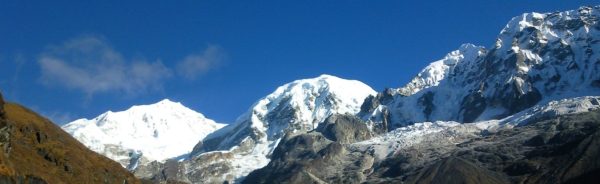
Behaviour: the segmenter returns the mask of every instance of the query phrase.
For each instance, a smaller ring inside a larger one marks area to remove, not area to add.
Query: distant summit
[[[168,99],[164,99],[154,104],[134,106],[124,111],[118,112],[108,111],[91,120],[85,119],[80,119],[64,125],[62,128],[91,149],[121,163],[125,167],[133,170],[140,164],[146,164],[153,161],[163,162],[168,159],[188,154],[196,143],[210,133],[224,126],[225,126],[207,118],[203,115],[184,106],[178,102],[174,102]]]

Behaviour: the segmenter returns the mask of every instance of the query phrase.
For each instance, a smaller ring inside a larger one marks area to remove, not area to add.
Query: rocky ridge
[[[512,19],[500,33],[495,45],[489,50],[468,44],[463,45],[459,50],[451,52],[443,59],[428,66],[403,88],[390,89],[364,103],[361,114],[365,120],[375,123],[393,123],[391,129],[415,123],[429,121],[447,121],[470,122],[503,118],[538,104],[558,99],[597,94],[600,78],[600,41],[599,6],[583,7],[577,10],[549,13],[527,13]]]

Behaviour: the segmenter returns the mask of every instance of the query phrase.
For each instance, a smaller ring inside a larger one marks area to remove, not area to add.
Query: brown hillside
[[[115,162],[88,149],[49,120],[22,106],[12,103],[3,104],[0,95],[0,183],[49,183],[53,184],[68,183],[108,183],[112,184],[135,183],[141,183],[132,174]]]

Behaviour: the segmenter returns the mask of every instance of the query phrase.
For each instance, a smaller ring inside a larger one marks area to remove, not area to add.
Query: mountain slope
[[[355,123],[351,118],[340,118],[334,123],[339,126],[333,131],[312,131],[308,133],[287,135],[276,148],[271,161],[267,166],[252,172],[244,179],[243,183],[538,183],[577,182],[592,183],[598,179],[597,171],[600,170],[600,153],[598,145],[600,129],[600,96],[564,99],[536,106],[527,110],[500,120],[494,120],[470,123],[446,122],[442,121],[418,123],[399,128],[387,133],[365,140],[346,141],[331,136],[330,132],[344,132],[351,135],[355,130],[343,128]],[[369,132],[366,126],[357,132]]]
[[[489,50],[467,44],[423,69],[411,82],[402,88],[386,90],[378,95],[369,97],[362,106],[359,115],[378,136],[368,140],[347,144],[318,131],[288,136],[276,147],[277,152],[267,166],[250,173],[244,182],[251,183],[387,183],[590,183],[597,181],[600,168],[600,152],[598,148],[598,132],[600,125],[600,53],[600,5],[571,11],[542,14],[529,13],[513,18],[501,32],[496,45]],[[353,134],[351,129],[344,134]]]
[[[329,116],[333,114],[355,114],[360,111],[360,106],[366,97],[375,93],[370,87],[358,81],[342,79],[334,76],[326,75],[322,75],[316,78],[300,80],[289,83],[278,88],[272,93],[260,100],[252,106],[248,112],[238,118],[235,124],[229,126],[210,135],[197,146],[193,154],[204,151],[223,150],[227,150],[242,143],[247,136],[253,140],[245,139],[256,143],[277,144],[277,140],[281,138],[286,132],[306,131],[314,129]],[[271,146],[270,150],[265,150],[270,153],[275,146]],[[222,139],[223,135],[228,138]]]
[[[53,123],[30,110],[17,104],[3,102],[0,95],[0,138],[1,151],[0,152],[0,183],[141,183],[132,174],[115,162],[90,150],[69,135]]]
[[[433,63],[414,78],[412,82],[399,89],[392,89],[370,100],[361,113],[365,119],[375,122],[391,121],[391,129],[418,122],[442,120],[447,121],[470,122],[503,118],[538,104],[558,99],[590,95],[597,95],[600,84],[600,41],[599,6],[594,7],[583,7],[578,10],[542,14],[538,13],[527,13],[512,19],[501,32],[494,47],[488,50],[478,47],[467,45],[449,54],[442,60]]]
[[[220,124],[206,118],[201,114],[190,109],[178,103],[166,99],[154,104],[146,105],[134,106],[124,111],[118,112],[107,112],[91,120],[85,119],[80,119],[65,125],[62,128],[91,149],[121,163],[125,167],[132,170],[136,168],[139,164],[146,164],[153,161],[163,162],[168,159],[188,154],[196,143],[210,133],[224,126],[224,124]]]
[[[347,114],[354,115],[360,111],[360,106],[367,96],[377,94],[374,90],[359,81],[343,79],[325,74],[315,78],[294,81],[277,88],[274,92],[259,100],[244,114],[239,117],[234,124],[229,125],[209,135],[195,146],[190,158],[182,162],[169,167],[165,164],[144,168],[144,171],[156,173],[152,178],[159,181],[174,180],[195,183],[221,183],[225,181],[234,182],[238,181],[252,171],[264,166],[269,162],[271,154],[279,142],[286,133],[299,133],[313,130],[330,115],[337,114]]]
[[[403,148],[382,162],[371,175],[366,183],[376,183],[396,181],[402,181],[410,183],[480,183],[492,179],[497,183],[593,183],[597,182],[600,159],[599,142],[600,112],[597,108],[589,112],[552,116],[539,119],[533,119],[529,124],[509,129],[504,129],[458,142],[434,144],[418,144]],[[433,139],[439,139],[439,134],[427,135]],[[418,146],[429,146],[427,150],[418,148]],[[468,170],[464,167],[477,168]],[[448,163],[453,160],[461,162]]]

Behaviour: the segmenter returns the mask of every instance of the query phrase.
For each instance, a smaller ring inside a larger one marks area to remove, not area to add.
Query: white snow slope
[[[221,151],[234,153],[233,159],[223,161],[232,164],[233,171],[223,174],[223,178],[231,178],[238,179],[245,176],[250,172],[268,164],[270,155],[284,135],[289,132],[308,131],[314,129],[331,114],[355,114],[360,111],[360,107],[366,97],[377,94],[373,89],[360,81],[343,79],[329,75],[322,75],[316,78],[293,81],[278,88],[274,92],[259,100],[244,114],[237,119],[236,123],[228,126],[210,135],[199,144],[192,155],[199,158],[204,154],[210,154],[214,151]],[[198,171],[203,168],[193,168]]]
[[[536,105],[555,100],[584,96],[595,96],[599,94],[600,86],[600,38],[600,6],[594,7],[582,7],[577,10],[549,13],[526,13],[512,19],[500,33],[494,46],[489,50],[469,44],[465,44],[442,59],[432,63],[415,76],[411,82],[403,87],[392,91],[393,100],[386,101],[378,107],[364,113],[363,120],[380,121],[384,112],[389,113],[389,118],[395,128],[421,122],[440,121],[472,122],[503,118]]]
[[[574,114],[593,111],[600,109],[600,96],[583,96],[581,97],[569,98],[551,101],[544,104],[538,105],[502,119],[481,121],[472,123],[460,123],[453,121],[441,121],[416,123],[408,126],[398,128],[387,133],[362,142],[352,144],[359,149],[364,150],[370,150],[379,161],[394,155],[398,151],[418,146],[428,149],[433,145],[446,144],[458,144],[473,138],[482,136],[486,132],[495,132],[505,129],[510,129],[516,126],[522,126],[536,120],[554,117],[559,115]]]
[[[157,161],[161,162],[167,159],[180,156],[189,153],[197,142],[213,131],[225,126],[207,118],[203,115],[188,108],[179,103],[166,99],[154,104],[134,106],[124,111],[118,112],[114,112],[108,111],[93,119],[80,119],[67,124],[62,127],[62,128],[92,150],[119,162],[125,167],[134,170],[138,157],[142,156],[149,161]]]

